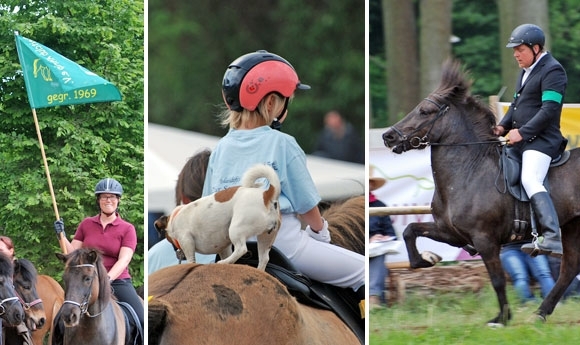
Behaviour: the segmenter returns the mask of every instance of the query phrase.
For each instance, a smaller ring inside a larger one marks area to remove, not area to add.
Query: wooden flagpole
[[[47,179],[48,183],[54,210],[56,218],[56,221],[60,219],[55,196],[52,183],[46,155],[44,150],[44,146],[40,130],[35,108],[32,108],[33,117],[39,142]],[[67,254],[66,240],[64,236],[64,232],[58,234],[59,243],[62,253]]]

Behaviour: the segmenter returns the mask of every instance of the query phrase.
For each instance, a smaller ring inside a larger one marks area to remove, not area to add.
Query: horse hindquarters
[[[245,265],[207,265],[183,264],[164,268],[149,275],[149,294],[152,298],[148,303],[149,333],[149,343],[163,345],[181,344],[186,345],[206,345],[234,343],[240,345],[267,344],[288,345],[350,345],[360,343],[353,333],[333,312],[313,309],[300,304],[277,279],[264,272]]]

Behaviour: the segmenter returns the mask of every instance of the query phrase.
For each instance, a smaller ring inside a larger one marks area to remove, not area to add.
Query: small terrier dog
[[[181,249],[189,262],[195,262],[195,252],[206,254],[219,254],[222,259],[218,263],[234,263],[247,252],[246,241],[253,236],[257,236],[258,251],[259,259],[258,269],[264,270],[269,260],[269,253],[281,224],[279,200],[281,189],[279,178],[273,168],[267,165],[260,164],[252,167],[245,172],[242,178],[241,186],[232,187],[204,197],[185,205],[177,206],[172,212],[170,216],[163,216],[156,220],[154,224],[161,236],[165,236],[176,248]],[[267,189],[255,180],[264,178],[270,183]],[[234,248],[232,253],[232,244]]]

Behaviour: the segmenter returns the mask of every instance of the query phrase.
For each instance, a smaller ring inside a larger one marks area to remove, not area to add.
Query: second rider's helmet
[[[116,180],[111,178],[106,178],[101,180],[96,184],[95,189],[95,194],[98,198],[99,195],[103,193],[107,193],[114,194],[120,197],[123,193],[123,189],[121,184]]]
[[[282,57],[264,50],[259,51],[243,55],[232,62],[228,67],[224,75],[222,85],[222,93],[224,101],[230,110],[240,112],[244,109],[251,111],[255,110],[262,99],[271,92],[276,92],[287,98],[291,97],[296,89],[310,89],[310,86],[301,83],[296,72],[290,63]]]

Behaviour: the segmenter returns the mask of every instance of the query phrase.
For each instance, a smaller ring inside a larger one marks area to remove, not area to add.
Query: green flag
[[[92,72],[50,49],[32,40],[16,34],[16,44],[20,63],[23,71],[29,102],[32,109],[65,105],[114,101],[120,101],[122,97],[118,89],[111,83]]]

